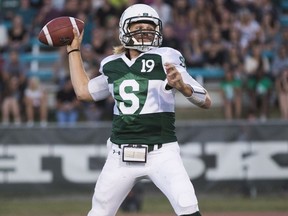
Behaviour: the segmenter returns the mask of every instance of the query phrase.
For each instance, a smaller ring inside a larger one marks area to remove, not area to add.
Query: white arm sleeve
[[[88,84],[88,88],[89,92],[94,100],[95,101],[103,100],[103,99],[107,98],[110,94],[107,80],[104,75],[100,75],[90,80]]]
[[[166,54],[165,52],[165,57],[164,61],[166,62],[166,61],[175,65],[176,69],[180,72],[184,83],[190,85],[193,90],[193,92],[191,96],[186,98],[190,101],[190,102],[198,106],[202,106],[205,102],[206,98],[206,91],[187,71],[184,63],[184,59],[179,51],[172,49],[167,49]]]

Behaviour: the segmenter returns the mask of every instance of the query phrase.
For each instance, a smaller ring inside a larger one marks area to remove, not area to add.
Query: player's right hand
[[[169,86],[176,89],[184,95],[184,96],[189,97],[192,95],[192,90],[190,86],[184,83],[182,77],[180,73],[175,66],[175,65],[169,63],[165,63],[164,65],[166,72],[167,76],[167,81]]]
[[[84,30],[82,31],[80,35],[78,35],[78,30],[77,32],[76,28],[73,28],[74,39],[73,40],[71,44],[72,45],[67,45],[67,52],[69,52],[69,51],[74,49],[78,49],[80,50],[81,45],[84,33]]]

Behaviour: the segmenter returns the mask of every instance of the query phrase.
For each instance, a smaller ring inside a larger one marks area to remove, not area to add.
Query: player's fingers
[[[178,73],[178,71],[175,67],[174,65],[170,65],[166,67],[166,69],[167,79],[169,77],[171,79],[176,77]]]
[[[168,77],[168,75],[172,77],[175,76],[176,73],[178,73],[178,71],[175,66],[174,64],[167,63],[165,64],[164,65],[167,75]]]
[[[73,28],[73,31],[74,37],[70,45],[68,45],[67,50],[68,51],[72,49],[80,49],[80,47],[82,39],[83,36],[81,36],[82,32],[79,36],[79,34],[76,28]]]
[[[79,33],[77,29],[75,28],[73,28],[74,39],[77,38],[79,38]]]
[[[165,63],[164,66],[166,71],[168,72],[172,70],[174,68],[172,67],[176,67],[172,64],[170,63]]]
[[[84,33],[84,29],[80,34],[79,38],[80,44],[82,42]]]

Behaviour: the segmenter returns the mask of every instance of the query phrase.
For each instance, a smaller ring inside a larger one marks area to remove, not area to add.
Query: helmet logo
[[[148,16],[150,14],[147,13],[143,13],[143,16]]]

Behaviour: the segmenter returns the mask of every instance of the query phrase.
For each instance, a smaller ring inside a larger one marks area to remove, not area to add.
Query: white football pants
[[[177,142],[163,144],[162,148],[149,152],[148,154],[146,163],[130,163],[122,162],[122,150],[117,145],[113,144],[108,139],[107,146],[109,151],[106,162],[98,179],[96,184],[92,201],[92,208],[88,214],[88,216],[114,216],[125,198],[135,184],[135,180],[144,177],[148,177],[166,196],[169,200],[176,214],[181,215],[190,214],[199,211],[197,199],[195,193],[194,188],[184,167],[180,155],[180,149]]]

